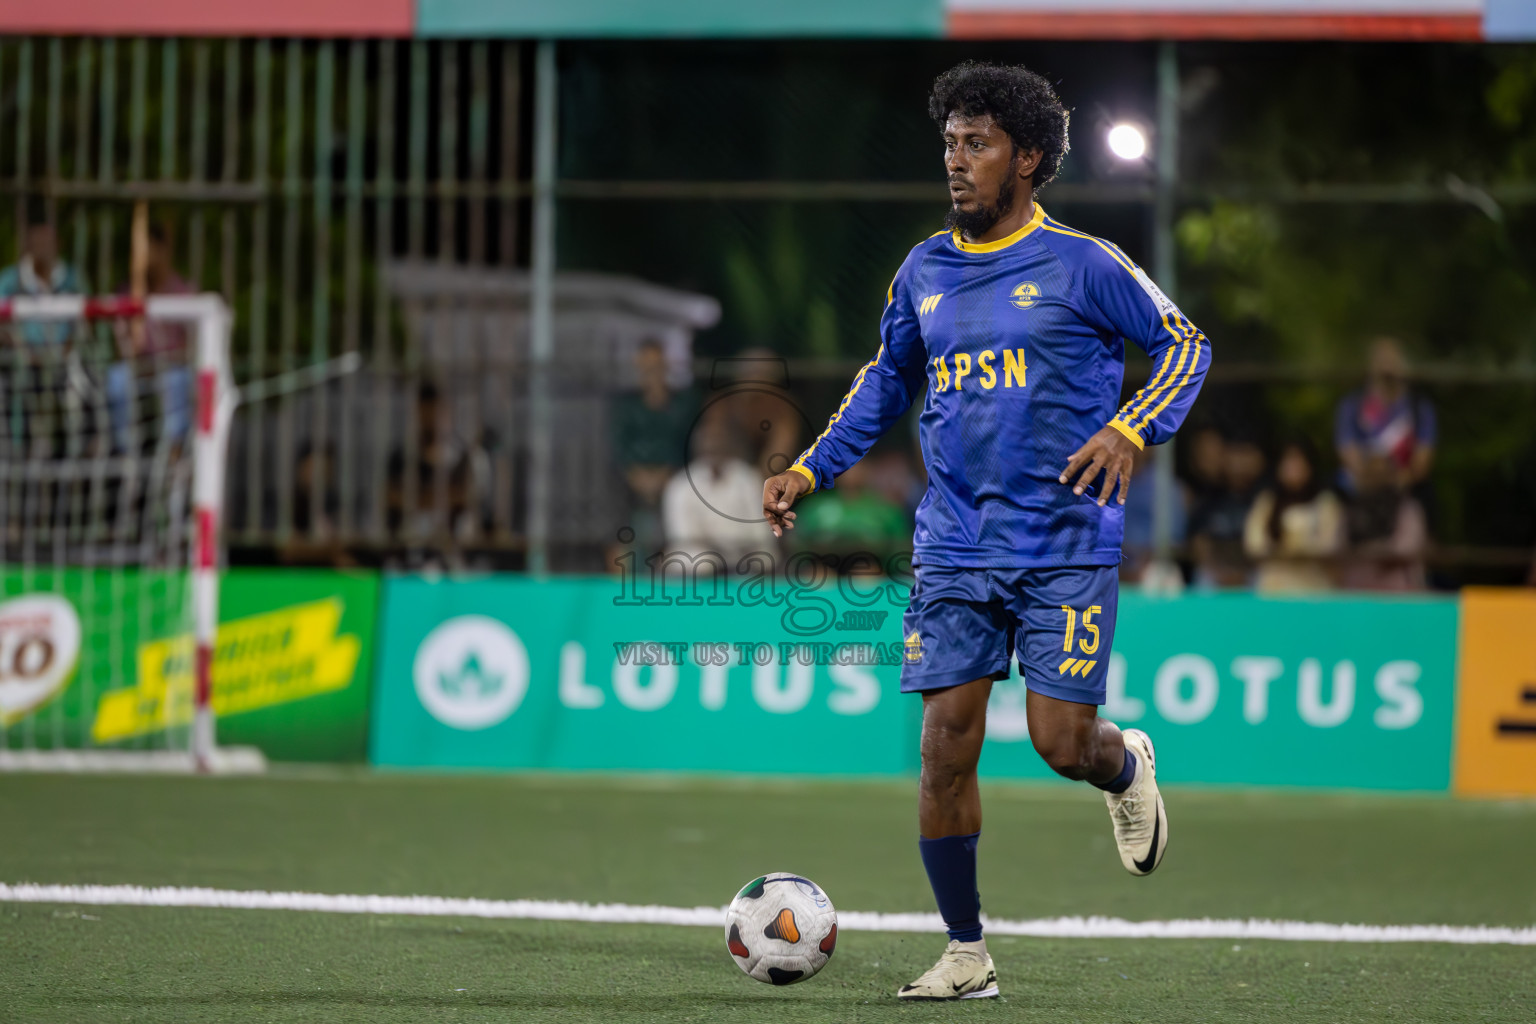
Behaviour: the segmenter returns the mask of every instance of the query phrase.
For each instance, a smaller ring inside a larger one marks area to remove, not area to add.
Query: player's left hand
[[[1104,506],[1118,484],[1117,502],[1123,506],[1127,495],[1137,449],[1133,442],[1111,426],[1105,426],[1069,457],[1069,461],[1058,479],[1064,485],[1080,470],[1073,488],[1074,494],[1081,495],[1096,481],[1102,471],[1104,479],[1097,499],[1098,506]]]

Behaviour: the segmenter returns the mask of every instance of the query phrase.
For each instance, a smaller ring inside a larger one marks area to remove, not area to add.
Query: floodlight
[[[1119,158],[1130,161],[1139,159],[1145,154],[1147,147],[1146,139],[1141,129],[1131,124],[1118,124],[1110,129],[1107,140],[1110,150]]]

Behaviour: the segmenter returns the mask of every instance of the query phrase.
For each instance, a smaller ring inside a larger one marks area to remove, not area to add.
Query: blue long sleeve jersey
[[[914,563],[978,568],[1116,565],[1122,556],[1123,510],[1114,499],[1099,508],[1096,487],[1079,496],[1057,481],[1070,455],[1108,422],[1140,448],[1167,440],[1179,426],[1200,388],[1210,362],[1210,344],[1168,297],[1117,246],[1057,223],[1037,205],[1030,223],[1005,239],[983,244],[965,243],[957,232],[939,232],[911,250],[891,286],[880,327],[882,343],[874,359],[861,369],[825,430],[792,465],[818,488],[828,488],[916,401],[921,400],[920,439],[930,484],[915,516]],[[1119,410],[1125,338],[1142,348],[1154,361],[1151,379]]]

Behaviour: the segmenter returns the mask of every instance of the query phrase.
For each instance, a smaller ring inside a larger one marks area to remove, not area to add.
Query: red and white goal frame
[[[142,300],[68,295],[0,299],[0,322],[123,320],[136,317],[190,326],[194,336],[192,360],[195,371],[195,413],[193,439],[192,531],[189,561],[194,641],[193,682],[193,715],[189,742],[192,768],[200,772],[259,769],[261,759],[257,751],[220,750],[216,743],[211,676],[218,621],[218,577],[224,489],[224,469],[229,429],[239,394],[233,386],[230,358],[231,312],[219,294],[206,293],[191,295],[155,295]],[[87,763],[86,767],[112,767],[110,757],[103,763]]]

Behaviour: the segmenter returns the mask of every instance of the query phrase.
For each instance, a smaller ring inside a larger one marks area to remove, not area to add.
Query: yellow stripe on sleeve
[[[1175,346],[1170,346],[1166,351],[1162,364],[1152,378],[1132,396],[1122,409],[1122,412],[1126,414],[1127,421],[1134,419],[1135,413],[1132,408],[1138,401],[1150,391],[1158,388],[1160,382],[1168,372],[1175,356]]]
[[[882,343],[875,357],[858,372],[850,388],[838,408],[830,418],[827,426],[822,432],[796,461],[795,466],[803,464],[814,452],[821,441],[828,435],[835,424],[840,421],[841,417],[863,384],[867,372],[878,364],[886,346]],[[812,483],[815,484],[815,477],[806,470],[802,470],[812,477]]]
[[[1133,442],[1139,450],[1144,450],[1145,446],[1145,440],[1132,428],[1118,416],[1111,420],[1109,425]]]
[[[1155,401],[1162,400],[1141,422],[1142,429],[1172,401],[1192,376],[1199,362],[1203,335],[1175,306],[1173,316],[1177,327],[1169,322],[1169,314],[1161,314],[1162,325],[1176,341],[1178,350],[1177,362],[1173,364],[1174,348],[1170,346],[1156,374],[1123,408],[1111,424],[1142,447],[1144,443],[1137,430],[1136,421]],[[1135,277],[1135,265],[1118,247],[1090,235],[1048,221],[1043,226],[1046,230],[1094,242],[1120,266]],[[1174,384],[1190,355],[1191,343],[1194,347],[1194,356],[1184,377],[1178,384]],[[1169,374],[1170,362],[1173,367]]]
[[[1188,383],[1199,363],[1201,348],[1200,342],[1204,335],[1198,335],[1194,340],[1194,357],[1183,380],[1168,393],[1160,405],[1143,419],[1142,426],[1147,428],[1153,420],[1174,398],[1183,387]]]
[[[1144,398],[1142,404],[1127,416],[1128,422],[1134,422],[1136,416],[1156,399],[1160,390],[1168,386],[1172,379],[1163,380],[1174,354],[1171,348],[1158,372],[1137,394],[1127,405],[1127,410],[1140,398]],[[1091,241],[1097,245],[1119,265],[1135,278],[1135,264],[1113,245],[1093,236],[1057,225],[1053,220],[1042,225],[1046,230]],[[1161,314],[1162,325],[1178,343],[1187,343],[1188,335],[1170,324],[1167,314]],[[1181,352],[1179,365],[1182,366],[1182,356],[1187,353]],[[1179,371],[1175,368],[1173,376]]]
[[[1135,425],[1138,418],[1172,383],[1184,366],[1189,353],[1190,339],[1185,338],[1181,340],[1178,346],[1178,357],[1171,374],[1159,385],[1152,382],[1138,392],[1127,405],[1130,410],[1125,417],[1128,424]],[[1171,357],[1175,351],[1171,347],[1167,354]],[[1167,362],[1165,357],[1164,367],[1166,370]],[[1141,403],[1136,404],[1139,397]]]

